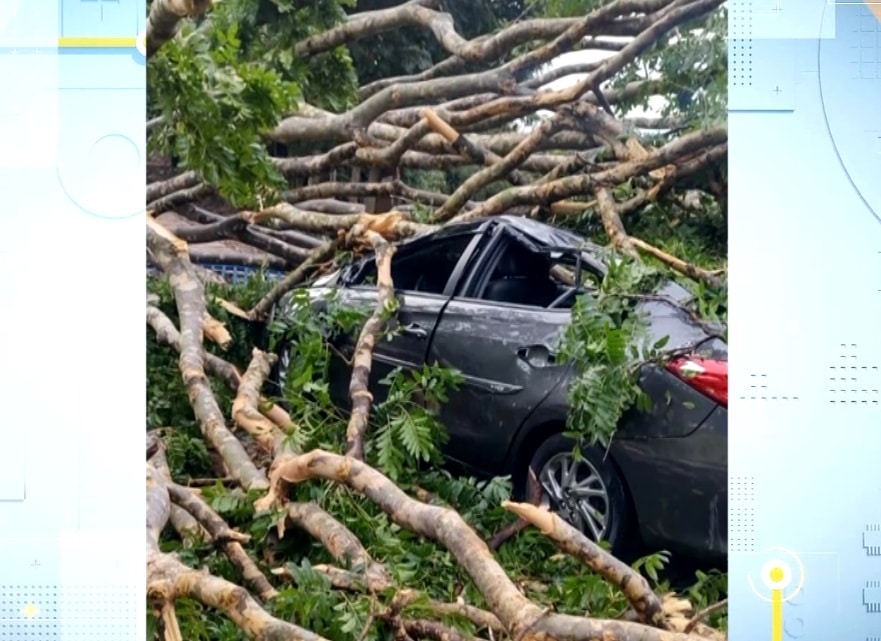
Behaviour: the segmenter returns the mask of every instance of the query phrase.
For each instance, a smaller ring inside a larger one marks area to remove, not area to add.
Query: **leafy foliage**
[[[567,328],[561,346],[561,355],[574,363],[577,374],[569,387],[570,411],[567,421],[567,435],[576,440],[576,454],[580,444],[608,446],[625,411],[636,403],[648,401],[638,385],[639,365],[664,346],[664,338],[647,349],[642,344],[646,335],[644,320],[634,310],[633,294],[650,291],[659,282],[660,272],[642,263],[622,259],[609,261],[609,272],[596,289],[579,297],[573,307],[571,324]]]
[[[300,0],[227,0],[224,12],[228,20],[239,24],[242,31],[243,57],[256,61],[277,73],[281,79],[297,83],[306,101],[318,107],[338,111],[346,110],[355,101],[356,79],[348,49],[342,46],[303,61],[295,52],[296,43],[306,37],[317,34],[345,21],[345,10],[354,7],[354,0],[318,0],[307,2]]]
[[[305,61],[297,58],[293,48],[300,39],[343,21],[346,0],[325,0],[303,3],[292,0],[231,0],[216,4],[209,15],[196,24],[186,23],[180,36],[168,42],[148,64],[149,114],[163,116],[163,124],[151,138],[151,145],[160,151],[175,153],[183,166],[199,171],[207,182],[215,186],[236,207],[252,207],[272,202],[286,183],[271,161],[263,136],[278,124],[279,115],[291,112],[302,98],[322,108],[344,110],[353,104],[356,96],[355,75],[347,48],[340,47]]]
[[[376,407],[376,420],[380,426],[373,443],[378,467],[394,480],[402,478],[405,473],[414,471],[420,463],[441,463],[440,447],[446,440],[447,436],[436,416],[440,406],[448,401],[448,390],[457,388],[463,379],[457,371],[425,365],[419,370],[405,373],[400,367],[393,370],[381,383],[390,387],[385,401]]]
[[[284,187],[283,178],[269,161],[269,154],[260,136],[263,132],[277,123],[278,113],[291,109],[298,94],[297,85],[282,80],[276,72],[253,62],[243,61],[240,56],[241,43],[235,22],[223,28],[187,25],[183,37],[174,39],[163,48],[148,68],[148,82],[151,88],[150,96],[167,121],[156,139],[162,148],[172,148],[186,166],[197,170],[236,206],[252,206],[265,199],[271,199],[273,190]],[[212,15],[212,25],[222,17]]]
[[[697,610],[701,610],[719,602],[727,596],[728,590],[728,574],[715,570],[708,572],[697,570],[696,575],[696,582],[685,591]],[[709,625],[718,629],[727,630],[728,626],[728,619],[727,608],[710,615],[705,622]]]
[[[328,381],[332,347],[330,339],[339,333],[350,333],[367,317],[365,312],[342,305],[333,291],[322,299],[320,305],[313,305],[313,298],[308,289],[298,289],[289,297],[283,312],[276,315],[269,327],[269,349],[286,355],[287,361],[279,366],[284,367],[283,386],[277,393],[301,426],[302,440],[315,439],[324,446],[333,442],[339,434],[339,427],[345,420],[344,415],[333,406]]]

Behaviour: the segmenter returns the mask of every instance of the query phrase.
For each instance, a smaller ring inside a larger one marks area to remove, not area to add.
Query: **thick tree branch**
[[[570,48],[594,28],[598,28],[622,13],[638,12],[654,7],[658,0],[615,0],[589,13],[587,17],[570,27],[551,42],[495,69],[447,78],[432,79],[409,84],[389,86],[368,97],[346,113],[319,120],[297,116],[288,117],[272,132],[271,138],[278,142],[298,141],[303,142],[343,142],[351,139],[357,131],[363,131],[386,111],[442,98],[448,100],[476,93],[490,92],[509,95],[516,89],[518,77],[547,62]],[[657,19],[619,53],[605,61],[583,81],[571,89],[546,95],[540,102],[545,108],[571,101],[620,70],[651,45],[664,33],[680,23],[703,14],[721,4],[722,0],[696,0],[685,7],[674,9],[662,9],[656,13]]]
[[[221,517],[200,497],[188,488],[170,482],[168,489],[171,500],[194,517],[206,530],[216,545],[222,549],[232,563],[241,574],[244,581],[258,596],[265,603],[278,595],[278,591],[272,586],[243,548],[242,543],[249,541],[250,537],[231,529]]]
[[[210,542],[210,536],[192,514],[179,506],[171,504],[169,510],[169,522],[183,541],[194,540],[204,542]],[[155,446],[155,451],[148,456],[149,460],[162,477],[166,484],[171,484],[173,480],[167,462],[165,451],[165,446],[161,439],[148,434],[148,450],[151,443]]]
[[[155,306],[147,305],[147,322],[155,331],[157,341],[174,349],[179,353],[181,350],[180,335],[171,320],[160,310]],[[242,380],[242,376],[233,364],[205,351],[205,370],[207,374],[224,382],[231,391],[238,392]],[[278,406],[261,397],[256,405],[264,409],[260,410],[280,428],[287,431],[296,428],[288,415]]]
[[[200,200],[215,193],[215,187],[204,183],[198,183],[196,185],[170,193],[147,203],[146,210],[156,215],[174,209],[179,206]]]
[[[194,187],[201,183],[202,179],[198,172],[192,171],[187,171],[178,175],[168,179],[148,184],[146,188],[146,202],[149,203],[158,199],[169,195],[175,192],[180,191]]]
[[[538,41],[556,38],[569,29],[580,24],[583,19],[577,18],[537,18],[537,19],[515,22],[493,35],[479,37],[469,42],[468,58],[473,62],[491,62],[497,60],[517,47],[532,41]],[[364,86],[359,92],[359,99],[363,100],[386,88],[396,84],[414,83],[459,73],[466,67],[466,60],[457,56],[453,56],[418,74],[379,80]],[[604,22],[594,21],[589,29],[594,33],[609,36],[635,36],[650,23],[651,18],[647,16],[614,18],[611,14]],[[639,3],[643,11],[650,12],[662,7],[670,0],[656,0],[652,2]],[[618,6],[618,16],[624,16],[629,13],[632,6]],[[590,48],[597,43],[585,42],[583,48]],[[639,12],[639,8],[632,11]]]
[[[470,211],[459,215],[453,220],[465,220],[497,215],[517,205],[546,204],[574,196],[592,193],[599,186],[618,185],[635,176],[640,175],[675,162],[677,158],[692,153],[709,145],[720,144],[728,138],[726,128],[719,127],[686,135],[650,152],[643,159],[620,163],[612,168],[592,174],[584,174],[562,178],[537,185],[510,188],[496,195]]]
[[[352,14],[344,24],[298,42],[295,47],[295,53],[300,57],[306,57],[330,50],[338,46],[406,26],[420,26],[430,30],[440,45],[452,54],[462,56],[468,61],[470,52],[467,41],[456,32],[452,16],[424,6],[428,3],[424,0],[415,0],[390,8]]]
[[[260,397],[260,391],[277,358],[274,354],[267,354],[254,347],[252,351],[252,359],[239,384],[237,393],[232,406],[232,415],[236,424],[251,435],[258,444],[269,454],[273,456],[277,453],[285,439],[286,434],[279,429],[278,425],[259,411]],[[297,429],[292,424],[291,429]]]
[[[626,564],[620,561],[588,539],[580,532],[552,512],[532,504],[505,502],[502,506],[528,521],[554,542],[559,548],[582,562],[621,590],[626,596],[642,622],[662,629],[667,627],[661,599],[654,593],[646,580]]]
[[[212,0],[153,0],[147,20],[146,31],[146,49],[148,58],[153,56],[163,44],[172,39],[177,33],[180,21],[189,18],[195,18],[205,13],[211,8]]]
[[[447,220],[460,211],[464,204],[478,191],[512,171],[517,167],[524,163],[528,156],[534,152],[542,140],[550,135],[553,131],[561,126],[559,118],[549,118],[534,128],[532,132],[505,157],[469,177],[464,183],[457,188],[440,209],[435,212],[433,220],[438,222]]]
[[[630,242],[639,250],[652,256],[658,260],[686,276],[704,283],[712,288],[719,289],[724,286],[724,281],[714,274],[708,271],[669,254],[658,248],[638,238],[630,237]]]
[[[288,506],[287,519],[290,524],[305,531],[320,542],[336,561],[343,563],[345,567],[363,581],[371,592],[381,592],[392,586],[391,580],[383,566],[375,561],[351,531],[315,503],[295,503]]]
[[[195,414],[205,438],[221,456],[229,474],[247,488],[263,488],[267,486],[267,480],[264,474],[256,468],[241,444],[229,430],[212,392],[204,370],[203,325],[206,312],[203,286],[192,270],[186,243],[175,237],[149,216],[147,226],[147,245],[153,257],[168,277],[174,292],[181,325],[180,336],[180,370]]]
[[[373,311],[361,330],[355,345],[349,392],[352,407],[350,418],[346,431],[346,454],[356,459],[363,460],[365,435],[367,430],[369,414],[373,398],[369,390],[369,382],[372,365],[373,350],[377,340],[385,331],[389,318],[397,309],[391,273],[391,263],[395,247],[387,242],[379,233],[364,229],[363,233],[369,240],[375,252],[377,273],[377,300]],[[359,227],[352,230],[353,235],[358,235]]]
[[[485,543],[467,524],[457,512],[448,508],[421,503],[409,497],[390,480],[361,461],[319,450],[314,450],[308,454],[276,461],[271,472],[272,487],[269,493],[254,506],[259,510],[270,508],[286,495],[286,485],[318,478],[340,482],[363,494],[400,525],[444,545],[471,578],[493,612],[498,617],[508,633],[515,639],[533,635],[538,639],[544,638],[573,641],[612,639],[623,641],[692,641],[700,638],[629,622],[594,619],[547,613],[525,597],[497,563]]]
[[[159,472],[148,461],[146,465],[147,509],[147,599],[162,606],[182,597],[193,598],[208,607],[223,613],[254,641],[327,641],[321,637],[296,625],[271,617],[244,588],[203,571],[190,568],[173,556],[160,551],[158,542],[160,534],[168,519],[170,504],[168,489]]]

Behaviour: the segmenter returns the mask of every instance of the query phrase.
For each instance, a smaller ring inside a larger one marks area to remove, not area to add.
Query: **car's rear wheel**
[[[547,439],[534,454],[530,466],[539,484],[542,504],[578,529],[591,540],[608,542],[614,554],[626,556],[635,549],[638,536],[631,528],[631,510],[624,485],[617,471],[603,449],[592,447],[581,448],[581,459],[576,459],[573,450],[574,442],[560,433]]]

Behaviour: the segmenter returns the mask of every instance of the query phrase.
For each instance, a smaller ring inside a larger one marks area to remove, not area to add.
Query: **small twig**
[[[692,632],[703,619],[727,607],[728,599],[726,598],[697,612],[689,622],[684,629],[683,632],[687,634]]]
[[[277,284],[248,312],[252,320],[264,321],[273,307],[283,296],[305,280],[309,270],[332,258],[336,251],[337,246],[336,241],[332,240],[311,250],[309,257]]]
[[[375,620],[375,615],[373,611],[374,606],[372,601],[371,603],[371,612],[366,621],[360,633],[357,638],[357,641],[365,641],[373,624]]]
[[[499,549],[504,543],[530,525],[529,521],[522,517],[518,517],[517,519],[506,526],[494,535],[488,543],[489,548],[494,551]],[[534,505],[538,505],[541,501],[541,487],[536,477],[534,470],[530,467],[528,470],[527,491],[527,498],[528,502]]]

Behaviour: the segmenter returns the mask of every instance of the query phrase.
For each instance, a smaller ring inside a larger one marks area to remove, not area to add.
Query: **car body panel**
[[[668,341],[664,347],[665,350],[675,350],[698,345],[714,337],[720,337],[725,329],[716,324],[700,320],[688,306],[693,297],[689,292],[675,282],[669,281],[661,286],[650,298],[639,303],[636,308],[643,316],[647,323],[648,339],[651,343],[668,336]],[[727,358],[727,346],[721,343],[713,356]]]
[[[626,479],[640,525],[640,533],[644,543],[653,548],[675,546],[676,551],[686,555],[705,557],[724,557],[727,553],[727,442],[727,410],[719,405],[697,429],[686,437],[676,438],[614,439],[609,453]]]
[[[410,292],[397,294],[400,307],[397,316],[397,323],[402,326],[418,327],[426,332],[424,339],[405,333],[395,333],[389,340],[384,336],[379,337],[374,347],[369,387],[376,403],[383,402],[389,388],[379,382],[398,366],[408,371],[422,367],[437,322],[448,300],[445,296]],[[344,335],[334,339],[334,347],[340,352],[331,359],[329,380],[331,398],[342,407],[349,407],[349,380],[351,372],[350,362],[358,336]],[[340,290],[340,302],[345,305],[371,312],[375,306],[377,298],[376,289],[364,288],[344,288]]]
[[[675,438],[687,436],[695,431],[718,406],[715,402],[697,391],[681,380],[658,366],[652,364],[642,367],[639,384],[643,392],[653,401],[650,410],[642,411],[632,408],[626,411],[615,435],[621,439]]]
[[[569,367],[556,361],[554,352],[560,336],[568,323],[569,315],[565,310],[552,311],[518,306],[487,306],[484,300],[453,299],[446,307],[435,332],[427,362],[459,370],[466,379],[459,389],[451,392],[450,401],[442,407],[440,418],[450,437],[445,449],[448,456],[467,465],[488,465],[494,468],[499,465],[511,440],[527,414],[541,403],[563,376]]]

